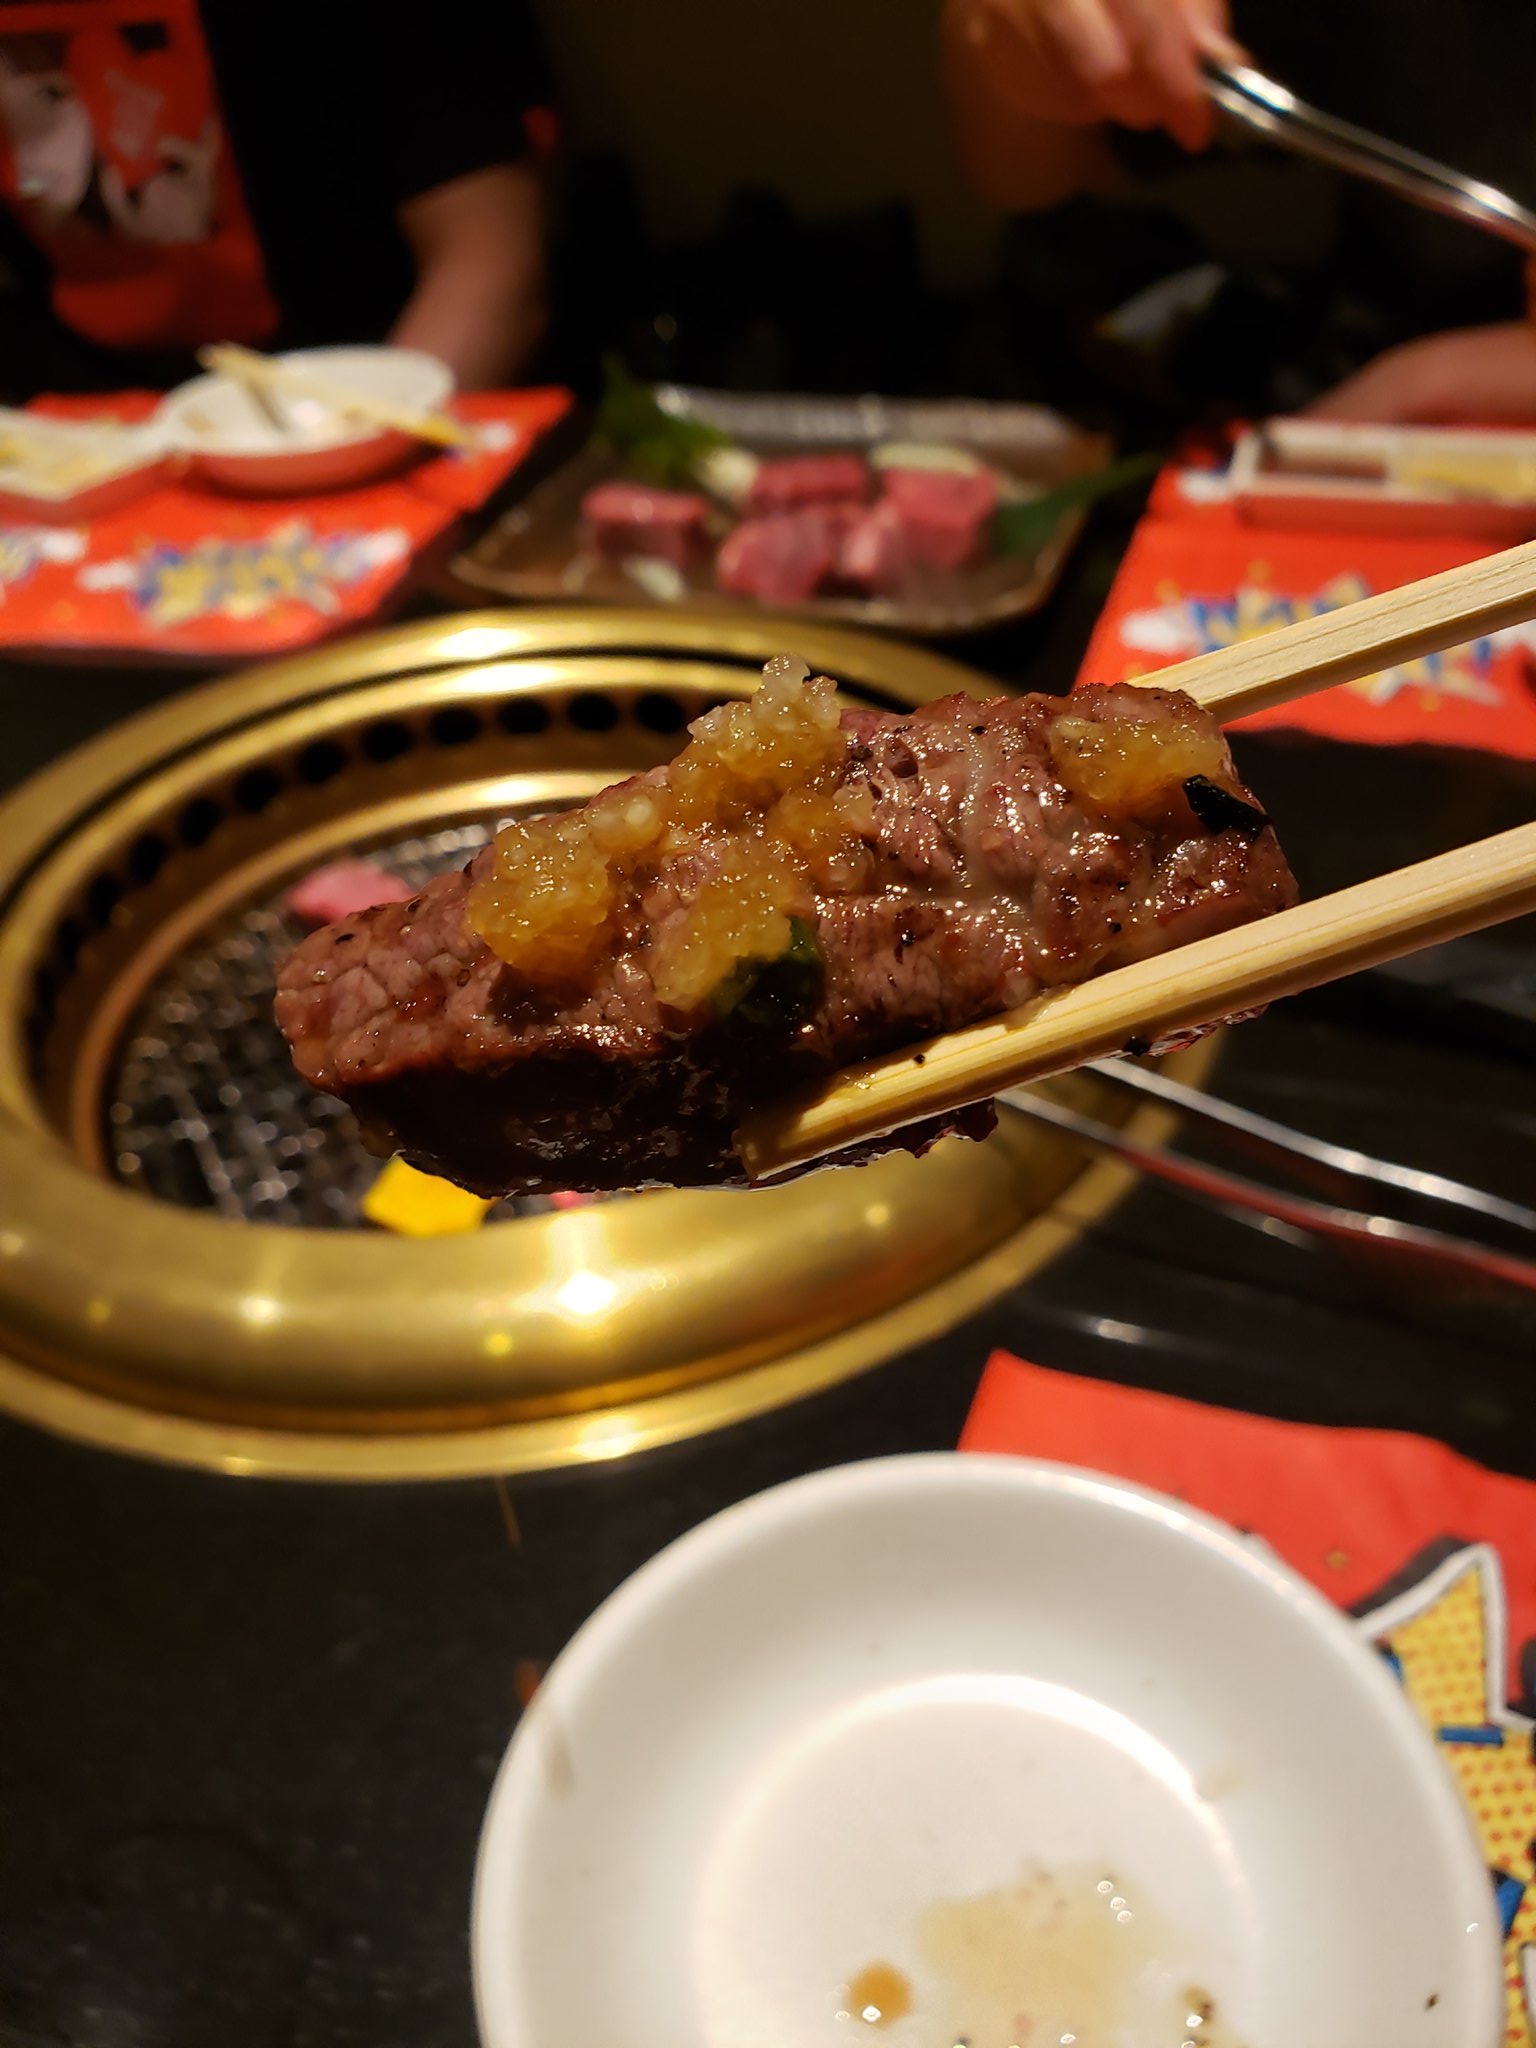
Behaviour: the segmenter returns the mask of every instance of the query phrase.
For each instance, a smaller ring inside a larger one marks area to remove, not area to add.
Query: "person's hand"
[[[1137,131],[1163,127],[1190,151],[1202,148],[1211,140],[1215,115],[1199,69],[1203,54],[1234,62],[1243,55],[1229,35],[1226,0],[947,0],[946,36],[966,49],[968,59],[991,73],[994,91],[1024,120],[1083,126],[1112,122]]]
[[[1536,326],[1517,322],[1434,335],[1390,350],[1307,408],[1310,416],[1345,421],[1395,424],[1528,425],[1536,423]]]

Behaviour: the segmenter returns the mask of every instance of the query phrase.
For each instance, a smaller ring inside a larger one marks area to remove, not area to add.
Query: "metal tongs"
[[[1382,1195],[1407,1197],[1444,1220],[1465,1224],[1468,1217],[1521,1233],[1536,1249],[1536,1210],[1432,1172],[1392,1162],[1306,1134],[1155,1072],[1120,1061],[1098,1061],[1089,1067],[1098,1077],[1175,1111],[1182,1119],[1213,1130],[1284,1173],[1311,1180],[1333,1199],[1321,1200],[1265,1184],[1100,1121],[1037,1089],[1009,1090],[998,1101],[1219,1211],[1283,1236],[1320,1238],[1423,1273],[1427,1267],[1536,1294],[1536,1259],[1447,1231],[1440,1221],[1428,1226],[1381,1212]]]
[[[1501,190],[1306,105],[1282,85],[1250,67],[1206,59],[1203,66],[1212,100],[1235,121],[1295,151],[1366,179],[1415,204],[1478,225],[1530,254],[1536,254],[1536,215]]]

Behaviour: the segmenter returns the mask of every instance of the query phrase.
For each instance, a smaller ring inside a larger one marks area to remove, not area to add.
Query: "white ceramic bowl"
[[[1190,2040],[1255,2048],[1493,2048],[1503,2032],[1498,1936],[1491,1886],[1454,1786],[1388,1670],[1338,1613],[1264,1549],[1174,1502],[1064,1467],[965,1455],[895,1459],[829,1471],[769,1492],[697,1528],[641,1570],[590,1619],[552,1669],[518,1729],[492,1794],[476,1876],[472,1952],[486,2048],[939,2048],[967,2032],[972,2048],[1006,2048],[1028,2021],[1032,2048],[1144,2048]],[[1185,1994],[1215,2014],[1186,2029]]]
[[[417,451],[420,444],[398,431],[356,427],[315,400],[283,397],[276,401],[296,431],[287,434],[267,417],[259,403],[237,380],[211,373],[197,378],[169,393],[154,417],[165,443],[186,457],[199,480],[236,492],[269,495],[306,495],[350,488],[387,473]],[[452,397],[455,379],[445,364],[423,352],[379,346],[298,350],[275,360],[309,368],[326,380],[422,413],[436,411]]]

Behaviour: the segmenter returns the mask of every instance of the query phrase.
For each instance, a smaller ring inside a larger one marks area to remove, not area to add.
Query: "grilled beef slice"
[[[746,1107],[818,1074],[1015,1006],[1042,992],[1266,915],[1295,901],[1295,885],[1269,822],[1228,769],[1219,786],[1202,776],[1170,784],[1159,806],[1123,817],[1073,796],[1052,765],[1050,730],[1057,719],[1216,731],[1185,696],[1150,688],[1122,686],[984,702],[954,696],[908,715],[848,710],[845,778],[865,782],[873,794],[875,876],[865,894],[824,896],[785,959],[746,973],[704,1019],[681,1022],[658,1004],[647,970],[647,938],[707,875],[708,851],[694,848],[649,876],[629,925],[588,986],[559,999],[521,983],[467,924],[470,871],[438,878],[410,902],[367,909],[309,937],[282,967],[276,1014],[306,1080],[352,1105],[370,1142],[485,1194],[740,1182],[731,1136]],[[914,1127],[897,1141],[919,1150],[946,1127]],[[985,1109],[959,1123],[977,1133],[991,1127]]]

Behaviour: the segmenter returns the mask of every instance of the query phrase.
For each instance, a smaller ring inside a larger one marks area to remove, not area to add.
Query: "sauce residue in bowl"
[[[925,2038],[948,2048],[1115,2048],[1238,2048],[1218,2021],[1213,1997],[1173,1969],[1170,1959],[1187,1947],[1147,1901],[1101,1870],[1075,1873],[1032,1873],[1015,1884],[990,1893],[935,1902],[922,1916],[917,1929],[923,1991],[889,1963],[872,1964],[849,1979],[838,2018],[863,2026],[885,2026],[918,2010]]]
[[[912,2009],[912,1988],[905,1975],[886,1962],[875,1962],[859,1971],[846,1985],[839,2017],[848,2017],[870,2027],[884,2028],[905,2017]]]

